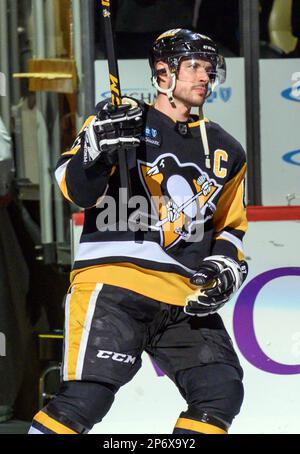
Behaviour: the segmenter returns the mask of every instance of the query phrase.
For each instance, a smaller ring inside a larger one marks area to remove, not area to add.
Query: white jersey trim
[[[31,426],[28,432],[28,434],[42,435],[46,435],[43,432]]]
[[[229,241],[230,242],[238,249],[243,253],[244,253],[244,250],[242,241],[240,240],[235,236],[226,231],[224,231],[219,234],[218,234],[217,238],[222,238]]]
[[[130,241],[114,241],[112,242],[90,242],[80,243],[77,252],[75,259],[75,262],[85,261],[99,259],[107,257],[128,257],[128,259],[133,258],[149,261],[173,265],[177,266],[190,273],[194,273],[196,271],[186,267],[165,253],[161,246],[155,242],[145,241],[141,244]]]
[[[67,166],[71,159],[70,159],[66,161],[66,162],[56,169],[55,173],[55,177],[60,187],[63,180],[66,170]]]
[[[69,325],[70,305],[70,301],[74,288],[72,288],[71,292],[67,294],[67,295],[65,299],[65,319],[64,340],[64,351],[63,372],[63,378],[66,382],[68,379],[68,352],[69,332]]]

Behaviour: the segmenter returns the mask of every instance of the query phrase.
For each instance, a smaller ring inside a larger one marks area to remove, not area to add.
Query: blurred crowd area
[[[241,55],[241,21],[240,0],[114,0],[112,4],[113,24],[117,41],[116,45],[118,58],[147,58],[149,49],[157,36],[163,31],[174,28],[189,28],[210,36],[218,43],[221,52],[227,57],[237,57]],[[300,0],[259,0],[259,15],[261,58],[300,57]],[[56,32],[54,37],[57,53],[56,57],[63,57],[72,54],[71,37],[72,33],[71,14],[71,0],[53,0],[55,7]],[[19,12],[19,19],[18,28],[20,37],[21,53],[21,66],[25,66],[27,60],[33,55],[32,42],[32,37],[34,33],[34,25],[32,17],[32,0],[20,0],[18,4]],[[95,38],[95,44],[96,58],[104,58],[104,41],[101,12],[98,0],[94,0]]]
[[[147,58],[147,53],[156,37],[163,31],[175,28],[189,28],[211,37],[217,42],[220,52],[226,57],[241,57],[240,0],[232,0],[116,0],[113,5],[114,28],[116,32],[117,52],[118,58],[124,59],[137,58]],[[259,0],[260,32],[260,58],[300,57],[300,0]],[[95,16],[96,58],[105,58],[103,36],[101,22],[101,15],[99,11],[98,2],[95,1]]]

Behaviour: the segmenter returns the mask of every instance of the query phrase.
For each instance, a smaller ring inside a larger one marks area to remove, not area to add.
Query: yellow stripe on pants
[[[41,424],[46,428],[52,431],[57,434],[77,434],[77,432],[76,432],[64,425],[50,417],[45,413],[41,411],[35,415],[34,420],[35,421]]]
[[[199,421],[191,420],[187,418],[178,418],[177,422],[175,427],[177,428],[189,430],[200,433],[205,434],[226,434],[228,433],[224,430],[218,427],[211,424],[205,423]]]
[[[65,381],[72,380],[80,380],[81,378],[84,357],[97,299],[104,284],[81,284],[73,287],[71,294],[67,295],[66,304],[65,327],[65,341],[64,348],[65,350],[63,372],[63,378]]]

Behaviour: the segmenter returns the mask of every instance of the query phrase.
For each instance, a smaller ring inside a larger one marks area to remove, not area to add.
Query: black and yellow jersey
[[[124,206],[119,203],[120,180],[118,166],[109,167],[99,160],[89,169],[83,169],[83,140],[86,127],[94,116],[89,117],[71,150],[63,153],[56,167],[56,178],[64,195],[68,200],[85,209],[85,217],[82,235],[71,274],[71,284],[100,282],[125,288],[169,304],[184,305],[185,299],[195,288],[189,281],[202,259],[211,255],[224,255],[237,259],[243,259],[242,239],[247,228],[246,212],[243,199],[246,158],[242,146],[216,123],[205,119],[206,131],[210,153],[210,168],[207,168],[201,136],[199,117],[188,123],[177,122],[151,106],[146,106],[144,116],[145,128],[140,145],[132,155],[128,156],[132,195],[128,211],[131,228],[121,228],[119,222]],[[141,227],[139,232],[133,231],[137,221]]]

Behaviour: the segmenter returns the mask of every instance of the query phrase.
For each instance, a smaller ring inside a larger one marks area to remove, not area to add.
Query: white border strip
[[[69,332],[69,327],[70,307],[70,300],[72,296],[73,288],[72,289],[71,293],[67,294],[65,301],[65,314],[64,345],[64,351],[63,372],[63,380],[66,381],[68,380],[68,352]]]

